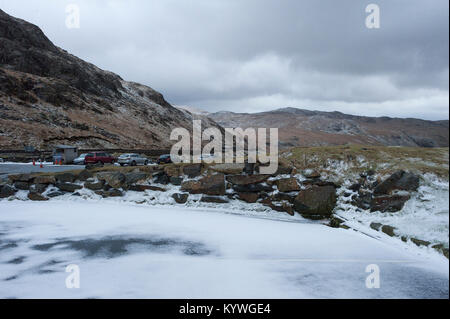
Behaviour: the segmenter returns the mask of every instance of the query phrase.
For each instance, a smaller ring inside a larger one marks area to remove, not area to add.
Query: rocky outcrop
[[[14,195],[17,191],[17,190],[9,185],[0,185],[0,198],[7,198]]]
[[[390,194],[395,190],[413,191],[417,191],[419,185],[420,179],[417,175],[403,171],[397,171],[385,180],[375,187],[373,193],[376,195],[386,195]]]

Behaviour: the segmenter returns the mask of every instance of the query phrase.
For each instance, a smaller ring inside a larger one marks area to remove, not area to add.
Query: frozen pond
[[[192,208],[172,207],[151,207],[120,203],[67,202],[55,201],[39,203],[3,200],[0,204],[0,298],[448,298],[448,260],[440,255],[406,246],[395,245],[351,230],[335,229],[313,223],[264,219]],[[380,270],[380,288],[367,289],[366,284],[366,266],[376,263]],[[66,288],[66,266],[76,264],[80,271],[80,289]]]

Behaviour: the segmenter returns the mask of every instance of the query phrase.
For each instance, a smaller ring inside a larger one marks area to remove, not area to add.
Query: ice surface
[[[75,200],[38,203],[27,201],[0,201],[0,297],[7,298],[229,298],[448,298],[448,260],[438,254],[425,254],[420,250],[405,245],[401,246],[351,230],[329,228],[319,223],[308,223],[301,219],[272,220],[236,214],[225,209],[172,206],[151,206],[109,201],[92,201]],[[377,289],[365,288],[366,268],[370,264],[377,264],[380,268],[381,287]],[[80,268],[80,289],[68,289],[65,285],[66,276],[65,266],[76,263]]]

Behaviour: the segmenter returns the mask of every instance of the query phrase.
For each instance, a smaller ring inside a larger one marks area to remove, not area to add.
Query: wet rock
[[[238,194],[238,198],[248,203],[256,203],[259,197],[258,193],[244,192],[239,192]]]
[[[29,190],[30,186],[28,182],[24,182],[18,181],[14,183],[14,187],[19,190]]]
[[[189,195],[185,193],[176,193],[172,195],[172,197],[175,201],[175,202],[179,204],[183,204],[186,203]]]
[[[395,236],[395,232],[396,228],[388,225],[384,225],[381,227],[381,231],[391,237],[394,237]]]
[[[314,218],[327,217],[331,216],[336,205],[336,189],[331,186],[314,186],[303,190],[301,190],[297,196],[294,201],[294,209],[303,216],[309,218]]]
[[[383,196],[372,198],[370,210],[371,210],[371,212],[377,211],[386,212],[397,212],[401,210],[404,206],[406,202],[410,199],[410,196],[404,195],[393,195],[391,196]]]
[[[17,190],[9,185],[1,185],[0,188],[0,198],[6,198],[15,195],[15,194],[17,191]]]
[[[114,188],[120,188],[125,185],[126,179],[125,175],[123,173],[119,172],[102,172],[97,174],[97,178],[100,180],[104,181],[109,185]]]
[[[186,175],[190,178],[194,178],[200,175],[201,173],[201,164],[190,164],[192,165],[187,165],[182,168],[184,174]]]
[[[76,179],[77,176],[75,174],[71,173],[63,173],[55,176],[56,181],[60,183],[73,183]]]
[[[374,194],[379,195],[387,195],[391,193],[391,192],[395,190],[416,191],[418,190],[420,180],[419,176],[401,170],[396,172],[379,184],[374,188]]]
[[[257,175],[234,175],[226,176],[226,180],[232,184],[237,185],[243,185],[256,184],[261,183],[267,180],[270,176],[271,175],[263,175],[259,174]]]
[[[223,174],[214,175],[206,176],[197,181],[187,181],[183,182],[181,186],[181,190],[194,194],[220,195],[225,195],[225,183]]]
[[[56,183],[55,187],[56,186],[59,190],[66,192],[74,192],[82,188],[82,186],[76,184],[70,183]]]
[[[95,191],[100,190],[104,187],[104,184],[105,182],[101,180],[102,181],[94,182],[85,182],[84,187],[91,190]]]
[[[299,191],[300,189],[296,178],[283,178],[285,179],[280,179],[275,181],[275,183],[277,187],[280,192],[286,192]]]
[[[29,192],[27,196],[30,200],[35,201],[46,201],[50,199],[46,197],[45,197],[39,193],[35,192]]]
[[[34,183],[37,184],[44,184],[48,185],[51,184],[55,184],[56,182],[56,180],[54,176],[36,176],[34,179]]]

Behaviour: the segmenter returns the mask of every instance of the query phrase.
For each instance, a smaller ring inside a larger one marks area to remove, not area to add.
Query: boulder
[[[34,184],[30,186],[30,192],[38,193],[41,194],[47,189],[48,185],[46,184]]]
[[[181,204],[182,204],[186,203],[189,195],[184,193],[174,193],[172,196],[176,203]]]
[[[360,189],[357,196],[356,194],[352,196],[352,204],[362,209],[367,210],[371,208],[373,196],[371,192]]]
[[[238,194],[238,198],[248,203],[256,203],[259,197],[258,193],[248,192],[239,192]]]
[[[9,175],[8,177],[11,182],[27,182],[27,183],[32,181],[34,177],[32,175],[28,174],[16,174],[12,175]]]
[[[46,196],[50,198],[51,198],[64,195],[65,193],[60,191],[56,191],[56,190],[54,191],[50,191],[49,194],[48,192]]]
[[[209,167],[209,171],[210,170],[228,175],[235,174],[240,174],[244,171],[245,165],[244,163],[225,163],[223,164],[217,164]]]
[[[431,242],[422,240],[415,238],[410,238],[411,241],[418,246],[428,246],[431,244],[429,243]]]
[[[294,210],[292,206],[292,205],[285,203],[277,203],[269,202],[264,204],[269,207],[273,210],[278,212],[282,212],[287,213],[292,216],[294,215]]]
[[[230,202],[228,200],[221,197],[209,196],[202,196],[200,200],[200,202],[211,203],[226,203]]]
[[[56,180],[54,176],[36,176],[34,179],[34,183],[37,184],[44,184],[48,185],[51,184],[55,184],[56,182]]]
[[[264,175],[258,174],[256,175],[234,175],[226,176],[226,180],[232,184],[237,185],[243,185],[256,184],[261,183],[267,180],[270,176],[271,175]]]
[[[331,186],[314,186],[300,191],[294,201],[294,209],[305,217],[311,217],[315,219],[317,217],[327,217],[331,216],[336,205],[336,189]]]
[[[125,183],[128,185],[134,184],[145,180],[150,176],[146,173],[142,172],[138,171],[140,172],[130,172],[125,174]]]
[[[15,195],[15,194],[17,191],[17,190],[9,185],[1,185],[0,188],[0,198],[6,198]]]
[[[406,195],[393,195],[391,196],[381,196],[372,198],[371,204],[370,208],[371,212],[377,211],[386,212],[397,212],[401,210],[404,206],[406,202],[410,199],[410,196]]]
[[[182,167],[183,174],[187,175],[189,178],[193,178],[199,176],[201,173],[201,164],[193,164],[189,165],[186,165]]]
[[[395,236],[395,232],[396,228],[388,225],[384,225],[381,227],[381,231],[391,237],[394,237]]]
[[[225,189],[224,174],[217,174],[213,175],[206,176],[197,181],[186,181],[182,183],[181,188],[182,191],[186,191],[192,194],[196,194],[219,195],[225,195]]]
[[[311,169],[307,169],[302,172],[302,174],[303,176],[309,179],[313,179],[320,178],[321,176],[321,174],[315,170]]]
[[[154,183],[159,184],[167,185],[170,181],[170,179],[168,175],[164,172],[157,172],[153,174],[154,182]]]
[[[74,192],[80,189],[82,189],[82,186],[76,184],[70,183],[56,183],[56,187],[60,190],[66,192]]]
[[[103,188],[105,182],[101,180],[102,181],[94,182],[85,182],[84,185],[85,188],[95,191],[100,190]]]
[[[299,186],[296,178],[284,178],[282,179],[276,180],[275,183],[277,187],[280,192],[287,192],[298,191],[300,190],[300,186]]]
[[[75,174],[66,172],[66,173],[57,174],[55,177],[56,181],[60,183],[72,183],[76,180],[77,176]]]
[[[30,200],[35,201],[46,201],[50,199],[46,197],[45,197],[39,193],[35,192],[29,192],[27,196]]]
[[[85,181],[94,176],[93,172],[89,170],[85,169],[86,170],[81,171],[78,175],[77,179],[81,181]]]
[[[373,222],[370,224],[370,228],[375,229],[373,230],[379,231],[383,225],[381,223],[377,223]]]
[[[17,181],[14,183],[14,187],[19,190],[29,190],[30,186],[28,182]]]
[[[182,184],[183,180],[183,178],[181,177],[170,177],[169,182],[174,185],[179,186]]]
[[[126,178],[124,174],[120,172],[102,172],[97,174],[97,178],[104,181],[113,188],[120,188],[125,185],[126,179]]]
[[[296,195],[292,195],[280,192],[279,192],[272,195],[271,198],[274,201],[286,201],[290,203],[293,203],[296,197]]]
[[[389,195],[392,191],[396,190],[413,191],[417,191],[419,186],[420,180],[419,176],[411,173],[401,170],[394,173],[389,177],[385,180],[378,184],[374,189],[374,194],[379,195]]]
[[[107,191],[96,191],[95,193],[98,195],[102,196],[103,198],[112,197],[119,197],[123,196],[123,192],[117,189],[113,188]]]

